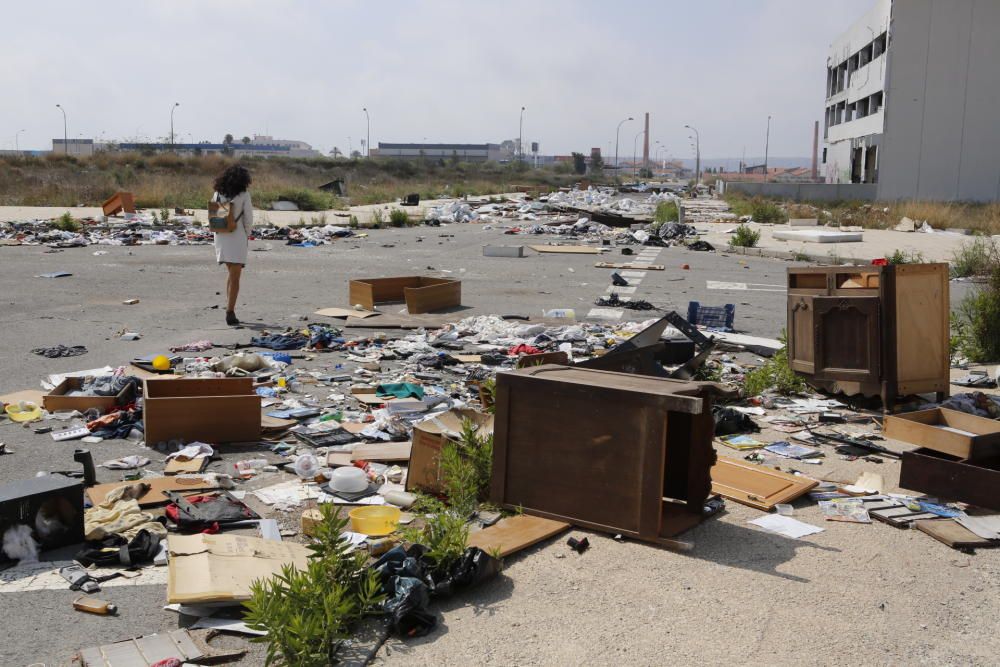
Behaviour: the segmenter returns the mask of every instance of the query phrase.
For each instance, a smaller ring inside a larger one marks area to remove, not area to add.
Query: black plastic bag
[[[715,436],[730,435],[751,432],[759,432],[760,428],[748,415],[724,406],[713,406],[713,415],[715,426]]]
[[[139,531],[133,539],[129,541],[119,535],[112,535],[100,541],[87,542],[85,547],[73,558],[85,567],[89,567],[93,564],[104,566],[124,565],[129,567],[146,563],[152,562],[158,552],[161,536],[143,529]]]
[[[446,576],[440,578],[434,577],[433,598],[447,598],[465,589],[473,588],[498,575],[500,571],[500,561],[488,554],[478,547],[469,547],[458,560],[453,563]]]

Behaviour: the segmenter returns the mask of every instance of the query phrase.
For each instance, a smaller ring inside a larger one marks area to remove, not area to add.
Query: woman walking
[[[215,192],[211,201],[229,206],[235,226],[231,231],[216,231],[214,235],[214,245],[218,264],[225,264],[228,272],[227,281],[227,298],[226,323],[231,326],[240,324],[235,309],[239,292],[241,273],[246,263],[248,252],[248,242],[253,226],[253,211],[250,194],[247,189],[252,181],[250,173],[244,166],[234,165],[227,168],[214,182]]]

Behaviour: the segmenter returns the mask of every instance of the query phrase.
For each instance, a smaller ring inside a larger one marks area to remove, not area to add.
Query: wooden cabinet
[[[881,396],[886,409],[890,409],[898,396],[933,392],[944,398],[949,390],[949,312],[948,264],[936,263],[862,267],[846,266],[824,267],[797,267],[788,269],[787,328],[789,362],[792,369],[805,377],[810,384],[826,391]]]
[[[710,469],[714,462],[712,399],[730,393],[715,383],[687,382],[590,369],[545,365],[497,374],[494,455],[490,499],[507,508],[522,508],[526,513],[663,544],[674,544],[669,538],[701,522],[711,489]]]

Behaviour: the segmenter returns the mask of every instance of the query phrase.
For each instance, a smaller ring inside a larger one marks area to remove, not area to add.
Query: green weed
[[[972,362],[1000,361],[1000,267],[994,267],[988,282],[984,285],[978,286],[960,302],[954,320],[956,343],[959,352]]]
[[[440,457],[441,473],[445,493],[452,508],[463,516],[469,516],[488,493],[492,470],[493,434],[480,435],[476,425],[470,420],[464,420],[459,441],[447,440],[442,448]]]
[[[744,377],[743,394],[746,397],[756,396],[768,390],[772,390],[780,395],[788,395],[803,391],[805,387],[804,381],[791,369],[787,355],[787,347],[783,347],[761,366],[746,373]],[[781,339],[784,343],[784,334]]]
[[[391,208],[389,215],[389,220],[392,227],[407,227],[410,223],[410,219],[408,213],[404,210],[400,208]]]
[[[729,241],[729,247],[755,247],[759,241],[761,234],[759,230],[755,230],[746,224],[740,224],[736,229]]]
[[[69,232],[78,232],[82,227],[81,223],[72,217],[71,213],[68,211],[56,219],[53,225],[56,229]]]
[[[974,237],[971,242],[966,242],[957,250],[953,252],[950,268],[953,277],[988,276],[994,267],[1000,265],[1000,248],[993,239],[984,237]]]
[[[660,201],[657,205],[654,214],[654,221],[661,224],[665,222],[674,221],[678,221],[678,211],[676,203],[672,201]]]

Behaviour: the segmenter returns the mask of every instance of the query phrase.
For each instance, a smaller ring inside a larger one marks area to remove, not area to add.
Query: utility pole
[[[764,182],[766,183],[768,179],[768,162],[769,140],[769,133],[770,127],[771,117],[770,114],[767,118],[767,126],[765,147],[764,166]]]
[[[368,111],[366,107],[363,110],[366,116],[367,127],[366,128],[366,157],[370,157],[370,116]]]
[[[170,140],[171,150],[175,149],[174,148],[174,113],[175,109],[179,106],[179,102],[175,102],[171,108],[170,115]]]
[[[64,153],[68,155],[68,141],[67,120],[66,113],[63,107],[62,108],[60,103],[55,106],[60,109],[64,117]]]
[[[518,153],[518,162],[523,162],[523,118],[526,107],[522,106],[520,112],[519,130]]]
[[[700,136],[696,128],[689,125],[685,125],[684,127],[691,130],[695,133],[696,149],[696,186],[700,181]]]
[[[637,141],[638,137],[646,133],[644,129],[635,135],[633,145],[633,180],[637,180],[636,165],[637,167]]]
[[[615,173],[617,179],[619,164],[619,134],[621,126],[626,122],[634,120],[633,116],[626,119],[620,121],[616,129],[615,152]]]

